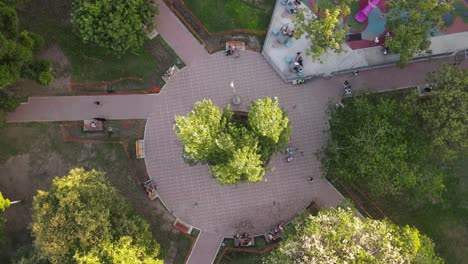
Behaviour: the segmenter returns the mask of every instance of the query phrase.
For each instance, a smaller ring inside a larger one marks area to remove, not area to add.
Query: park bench
[[[165,72],[161,78],[166,82],[172,78],[180,69],[176,66],[178,65],[174,65],[170,67],[165,71]]]
[[[191,234],[193,227],[185,223],[178,219],[176,219],[174,223],[174,227],[180,231],[187,234]]]
[[[245,43],[241,41],[228,41],[230,42],[226,42],[225,51],[228,51],[230,46],[231,47],[232,47],[236,49],[236,50],[240,50],[244,51],[245,49]]]
[[[144,147],[144,140],[137,140],[135,145],[136,149],[136,157],[137,159],[141,159],[145,158]]]

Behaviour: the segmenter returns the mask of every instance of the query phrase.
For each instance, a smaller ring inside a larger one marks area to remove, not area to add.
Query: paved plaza
[[[255,235],[264,233],[281,221],[288,221],[298,212],[302,210],[313,200],[321,207],[336,206],[343,198],[321,174],[315,152],[326,144],[327,115],[326,111],[329,103],[339,100],[343,94],[342,83],[348,79],[354,89],[367,89],[371,91],[389,90],[424,83],[426,74],[439,68],[441,64],[453,63],[453,58],[436,59],[432,61],[413,63],[402,69],[391,67],[361,71],[357,77],[349,74],[336,76],[332,80],[318,79],[303,85],[295,86],[284,82],[261,54],[249,51],[243,52],[239,58],[227,57],[221,52],[208,55],[190,33],[167,8],[162,1],[158,1],[162,12],[158,17],[159,33],[188,65],[174,76],[164,87],[160,94],[138,95],[34,97],[7,116],[7,122],[58,121],[80,120],[101,117],[109,119],[148,119],[145,135],[145,146],[146,162],[150,177],[156,181],[161,200],[177,217],[201,230],[187,263],[211,263],[215,256],[224,236],[231,236],[238,232],[245,231]],[[273,169],[268,171],[262,183],[221,186],[209,175],[207,165],[190,166],[183,161],[181,155],[182,147],[173,130],[175,115],[187,115],[195,102],[206,98],[221,107],[229,103],[233,95],[229,84],[233,80],[237,91],[243,102],[232,110],[248,110],[251,101],[267,96],[278,97],[281,106],[288,112],[292,127],[291,144],[296,151],[293,163],[284,163],[281,153],[272,158],[269,165]],[[95,100],[102,101],[102,106],[92,105]],[[468,68],[466,60],[459,67]],[[307,181],[307,177],[314,177],[314,183]]]
[[[318,96],[314,90],[290,85],[283,82],[259,53],[246,52],[239,58],[226,57],[222,52],[203,58],[186,68],[165,85],[163,94],[164,100],[158,100],[158,110],[150,114],[145,132],[145,158],[149,174],[158,185],[158,192],[166,206],[180,219],[207,232],[217,233],[224,236],[231,236],[238,232],[246,231],[252,234],[262,234],[280,222],[290,220],[313,200],[321,200],[321,204],[325,207],[337,205],[342,197],[326,181],[321,179],[318,162],[314,154],[326,143],[327,136],[323,132],[327,128],[325,112],[327,105],[327,96]],[[194,102],[207,98],[220,107],[224,107],[232,99],[233,93],[228,84],[233,80],[237,91],[243,102],[240,106],[233,106],[233,110],[248,110],[251,101],[268,96],[278,97],[281,105],[288,112],[293,131],[291,137],[291,145],[297,149],[293,162],[287,163],[283,161],[284,155],[279,154],[273,157],[269,165],[272,169],[266,173],[264,181],[256,184],[221,185],[209,174],[207,165],[189,166],[182,158],[182,145],[173,131],[175,115],[186,115],[191,109]],[[330,96],[338,96],[339,88],[328,92]],[[312,183],[308,182],[307,178],[313,176],[316,180]]]

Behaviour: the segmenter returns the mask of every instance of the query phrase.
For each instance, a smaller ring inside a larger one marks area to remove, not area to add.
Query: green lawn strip
[[[72,67],[73,82],[111,81],[119,78],[132,77],[136,77],[146,79],[150,77],[158,63],[152,56],[150,52],[143,47],[137,51],[124,54],[120,56],[109,54],[107,50],[90,44],[83,44],[80,38],[73,34],[71,27],[66,30],[64,30],[60,36],[59,42],[64,52],[70,60]]]
[[[272,0],[246,1],[238,0],[202,0],[198,1],[184,1],[185,4],[210,32],[217,32],[235,29],[249,29],[266,30],[270,22],[272,12],[276,1]]]
[[[227,251],[220,263],[221,264],[255,264],[262,263],[262,260],[263,254],[259,254],[243,252]]]

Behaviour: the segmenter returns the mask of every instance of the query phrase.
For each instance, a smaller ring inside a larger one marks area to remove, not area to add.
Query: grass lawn
[[[217,32],[235,29],[248,29],[267,30],[276,0],[198,0],[196,1],[190,0],[188,1],[184,1],[185,4],[192,12],[204,25],[210,32]]]
[[[223,259],[218,263],[223,264],[257,264],[262,263],[262,257],[264,256],[263,254],[259,254],[242,252],[234,252],[230,251],[232,252],[227,252],[223,257]]]
[[[47,47],[58,44],[68,60],[70,65],[71,75],[71,81],[76,82],[109,81],[121,78],[132,77],[143,78],[143,82],[132,82],[116,87],[128,90],[137,89],[147,89],[153,86],[162,87],[164,83],[160,77],[168,68],[180,60],[174,52],[160,36],[146,42],[144,46],[135,52],[131,52],[119,56],[109,53],[106,49],[98,47],[92,44],[84,44],[74,33],[70,22],[71,0],[37,0],[21,5],[18,11],[20,18],[21,27],[40,34],[44,37]],[[184,65],[180,62],[179,68]]]
[[[446,263],[465,263],[468,258],[468,220],[468,180],[467,176],[468,166],[468,157],[459,162],[455,175],[447,181],[447,191],[443,194],[443,202],[435,204],[428,203],[423,205],[415,204],[416,201],[410,202],[405,206],[401,206],[401,201],[397,201],[387,200],[384,204],[384,210],[392,220],[402,225],[407,224],[415,227],[433,239],[436,245],[436,249],[446,261]]]
[[[138,214],[142,215],[150,224],[151,230],[155,238],[161,245],[163,258],[167,258],[170,247],[177,248],[177,253],[174,263],[182,264],[192,243],[190,239],[173,229],[171,219],[156,201],[150,201],[136,181],[132,165],[122,145],[109,143],[97,144],[66,142],[61,137],[59,123],[34,123],[18,124],[14,123],[5,125],[0,131],[0,190],[4,195],[12,200],[22,200],[22,202],[7,209],[3,214],[7,218],[6,229],[6,242],[0,253],[0,263],[10,263],[10,257],[21,247],[30,247],[32,241],[28,227],[31,220],[32,197],[40,190],[45,190],[50,187],[53,177],[66,175],[70,169],[80,167],[104,171],[110,183],[116,187],[133,206]],[[128,121],[110,121],[110,125],[114,128],[114,133],[110,139],[105,134],[95,133],[84,134],[79,126],[67,128],[70,135],[93,139],[117,141],[121,140],[127,143],[131,158],[134,159],[134,141],[138,138],[140,128],[144,126],[144,120],[132,120]],[[139,178],[144,177],[144,171],[138,168],[138,162],[134,162]]]

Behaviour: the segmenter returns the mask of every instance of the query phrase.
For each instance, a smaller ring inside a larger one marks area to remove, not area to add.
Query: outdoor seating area
[[[173,224],[176,229],[182,232],[190,235],[192,233],[193,229],[194,228],[190,225],[189,225],[177,218]]]
[[[280,223],[269,231],[266,235],[265,233],[265,238],[267,242],[268,243],[276,241],[284,236],[284,228],[285,224],[284,223]]]
[[[281,4],[283,4],[284,5],[286,10],[285,11],[289,14],[297,14],[299,9],[300,4],[301,6],[301,1],[299,0],[281,0]]]
[[[166,71],[162,77],[161,78],[166,82],[172,78],[180,69],[176,66],[178,65],[174,65],[172,66],[168,69]]]
[[[254,237],[253,237],[248,234],[244,232],[241,235],[237,234],[234,236],[234,245],[237,247],[246,247],[253,246],[255,245],[255,241]]]

